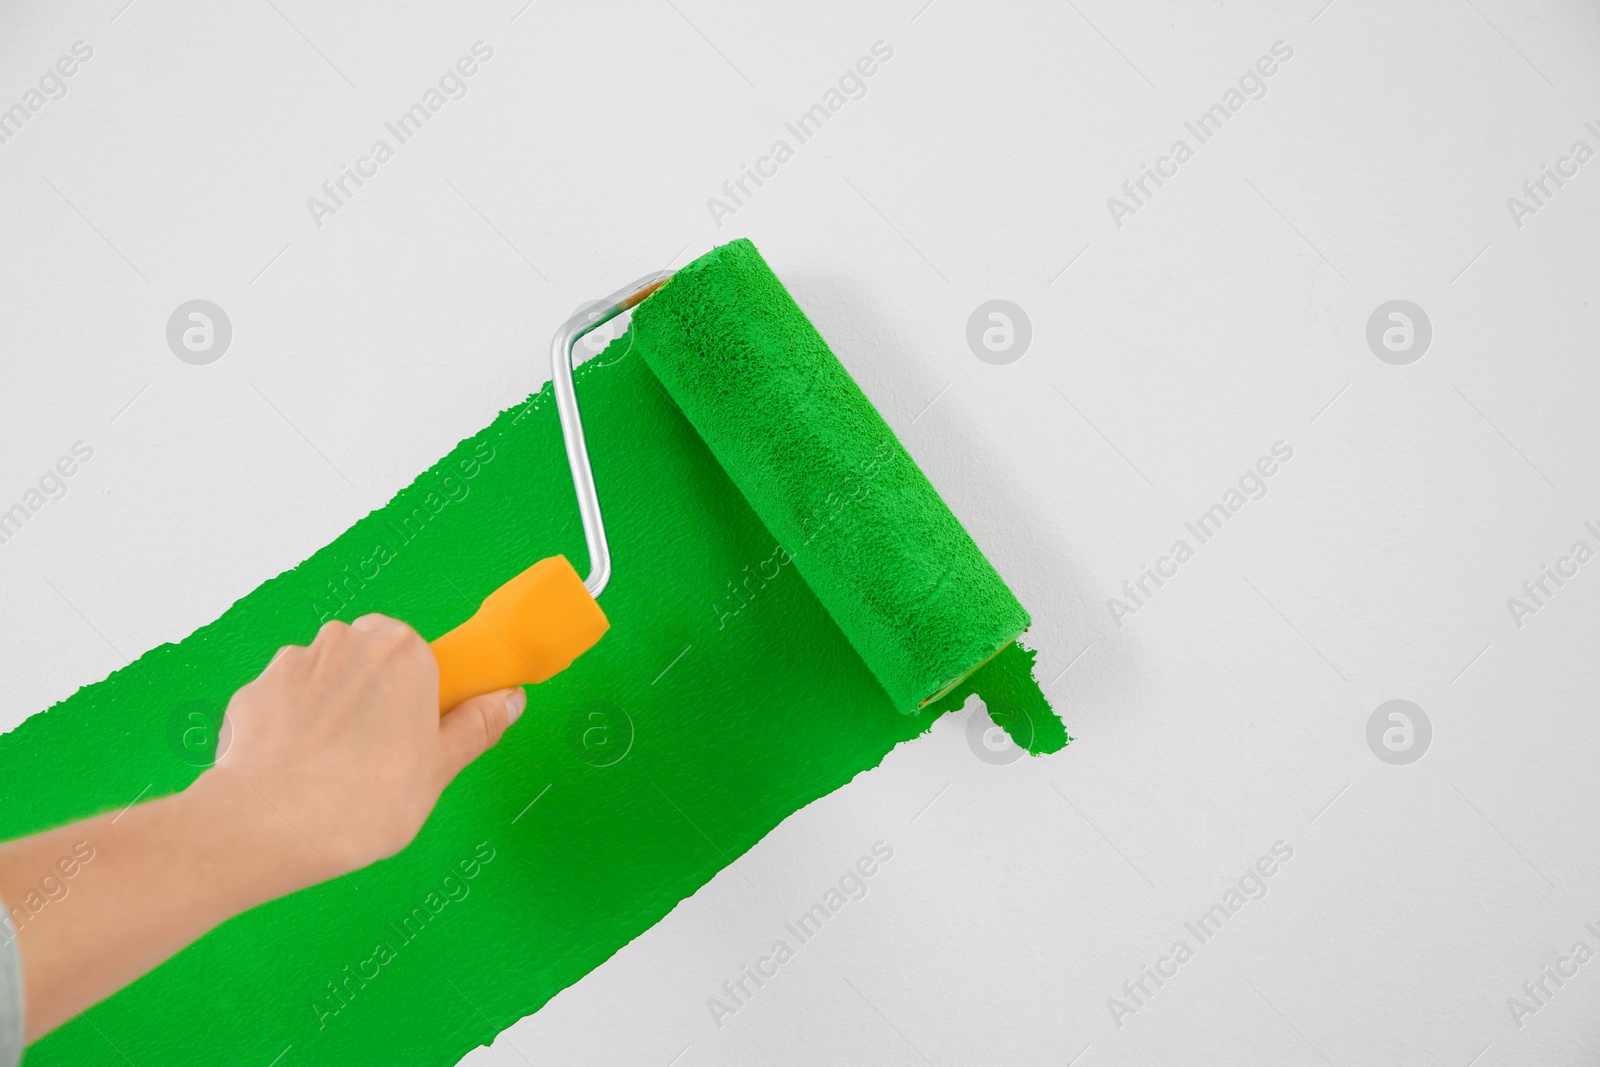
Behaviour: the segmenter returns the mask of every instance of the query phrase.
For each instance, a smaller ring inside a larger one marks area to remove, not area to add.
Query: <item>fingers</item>
[[[314,639],[307,646],[291,645],[282,647],[277,650],[261,674],[264,675],[286,657],[298,657],[307,653],[315,654],[325,652],[329,646],[340,642],[351,627],[336,619],[325,622],[319,629]],[[384,616],[371,615],[363,618],[380,619]]]
[[[308,651],[305,646],[290,645],[279,648],[259,674],[246,685],[257,685],[271,673],[275,678],[283,670],[289,669],[293,662],[293,658],[302,655]],[[283,661],[283,666],[278,671],[274,671],[279,665]]]
[[[472,698],[462,703],[443,716],[440,723],[441,754],[447,783],[463,769],[499,741],[508,726],[521,715],[526,703],[526,692],[520,686]]]
[[[303,650],[303,646],[295,646],[291,645],[282,647],[275,652],[263,672],[270,669],[288,654],[298,649]]]
[[[355,630],[377,634],[397,631],[408,631],[412,629],[401,621],[379,613],[370,613],[357,618],[349,625]]]
[[[321,667],[331,658],[338,658],[348,647],[347,643],[351,632],[351,627],[342,621],[335,619],[324,622],[307,648],[307,663],[313,671]]]
[[[396,652],[419,661],[426,660],[431,667],[434,663],[432,653],[426,641],[411,627],[402,621],[379,614],[369,614],[356,619],[350,626],[350,631],[363,635],[377,647],[391,653]]]
[[[336,619],[328,621],[321,626],[313,643],[313,647],[340,643],[355,633],[375,637],[412,638],[421,639],[410,626],[401,621],[379,613],[370,613],[357,618],[349,624]]]
[[[324,624],[312,648],[347,664],[349,657],[370,661],[392,661],[396,659],[436,680],[436,664],[426,641],[411,627],[402,621],[377,613],[371,613],[357,618],[350,624],[334,621]]]

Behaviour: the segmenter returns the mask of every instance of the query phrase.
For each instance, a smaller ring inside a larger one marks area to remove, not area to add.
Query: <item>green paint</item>
[[[790,551],[803,577],[902,712],[914,711],[1014,640],[1030,623],[1026,612],[750,241],[741,239],[715,249],[682,269],[634,314],[635,351],[644,358],[769,530]]]
[[[1034,678],[1035,652],[1012,642],[933,705],[939,712],[960,708],[969,695],[977,694],[982,699],[991,720],[1004,729],[1015,744],[1035,755],[1060,751],[1072,740],[1066,731],[1064,722],[1055,714]]]
[[[703,443],[623,340],[578,375],[586,425],[614,554],[615,578],[601,600],[614,625],[602,642],[561,676],[531,691],[529,713],[447,791],[416,842],[397,857],[242,915],[29,1051],[29,1066],[121,1062],[107,1041],[134,1063],[269,1063],[292,1043],[280,1067],[317,1063],[450,1064],[569,986],[649,927],[790,814],[878,764],[893,746],[919,735],[975,687],[995,703],[998,717],[1036,752],[1057,751],[1067,740],[1030,676],[1030,655],[1011,647],[926,713],[902,716]],[[230,694],[258,673],[278,646],[309,641],[322,617],[389,612],[433,638],[468,616],[482,597],[539,557],[563,551],[583,569],[584,547],[549,388],[485,429],[296,569],[267,582],[179,644],[162,646],[0,738],[0,838],[10,838],[125,805],[148,787],[153,797],[190,783]],[[329,992],[358,971],[369,976],[346,1003]],[[732,605],[727,583],[767,574]]]

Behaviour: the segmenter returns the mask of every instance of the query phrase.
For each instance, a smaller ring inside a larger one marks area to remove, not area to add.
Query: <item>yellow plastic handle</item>
[[[595,645],[609,627],[608,620],[564,555],[542,559],[489,595],[472,617],[431,643],[440,671],[440,709],[442,714],[472,696],[516,685],[544,682],[570,665],[575,658]]]

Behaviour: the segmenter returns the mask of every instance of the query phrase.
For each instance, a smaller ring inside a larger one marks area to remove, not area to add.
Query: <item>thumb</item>
[[[522,713],[526,704],[526,691],[521,686],[500,690],[468,699],[444,715],[440,721],[441,752],[446,782],[452,780],[459,772],[498,742],[505,731]]]

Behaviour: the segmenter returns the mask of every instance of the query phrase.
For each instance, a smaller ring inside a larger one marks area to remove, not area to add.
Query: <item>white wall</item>
[[[7,4],[0,14],[0,108],[15,102],[80,39],[94,54],[0,151],[1,508],[81,439],[94,455],[0,552],[0,727],[7,728],[158,643],[179,639],[332,537],[541,380],[546,338],[576,304],[740,234],[755,239],[1035,615],[1043,678],[1079,740],[1056,758],[997,762],[966,712],[785,824],[647,935],[466,1063],[801,1064],[1590,1063],[1600,1051],[1600,963],[1586,964],[1518,1027],[1506,1000],[1600,927],[1594,649],[1600,562],[1586,564],[1519,627],[1506,602],[1579,539],[1600,550],[1595,296],[1600,160],[1518,221],[1505,201],[1580,140],[1600,152],[1600,10],[1582,0],[1475,0],[994,4],[947,0],[766,6],[699,0],[422,5],[103,1]],[[895,854],[850,908],[719,1029],[705,1001],[880,838]],[[493,57],[320,228],[305,203],[480,39]],[[168,315],[195,297],[223,307],[234,337],[219,362],[191,367],[167,348]],[[1395,698],[1423,708],[1434,735],[1421,761],[1392,766],[1368,748],[1368,718]],[[992,366],[968,349],[968,317],[991,298],[1025,309],[1032,343],[1017,362]],[[1392,366],[1368,348],[1368,317],[1396,298],[1424,309],[1433,337],[1419,361]],[[894,55],[805,145],[784,128],[880,40]],[[1280,40],[1294,53],[1206,144],[1184,129]],[[1281,440],[1294,454],[1205,545],[1184,530]],[[1205,945],[1184,929],[1280,841],[1293,853]],[[1114,621],[1106,602],[1183,537],[1196,552],[1136,613]],[[719,226],[706,202],[781,137],[795,154]],[[1195,153],[1118,227],[1106,202],[1181,137]],[[1121,991],[1181,937],[1195,954],[1139,1004]]]

